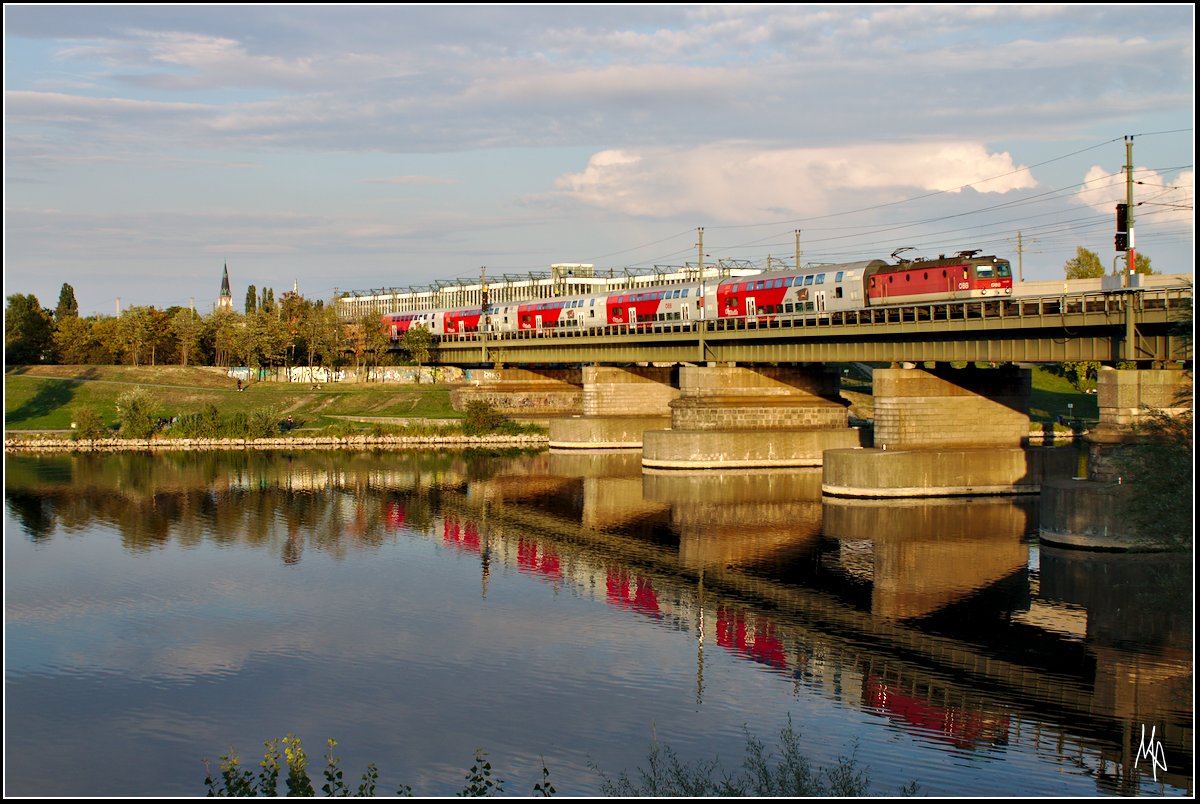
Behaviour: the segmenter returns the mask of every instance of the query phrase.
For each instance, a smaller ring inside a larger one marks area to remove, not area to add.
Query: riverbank
[[[469,436],[465,435],[433,435],[385,436],[364,434],[341,437],[335,436],[303,436],[262,438],[174,439],[74,439],[51,436],[5,436],[5,452],[78,452],[256,450],[343,449],[478,448],[536,448],[548,445],[549,438],[546,434],[494,435]]]

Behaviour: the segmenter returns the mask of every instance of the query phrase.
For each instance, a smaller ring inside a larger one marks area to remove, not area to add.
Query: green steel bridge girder
[[[614,327],[600,333],[563,329],[507,334],[449,336],[438,341],[432,360],[444,365],[598,364],[735,362],[741,364],[848,362],[1051,362],[1088,361],[1191,362],[1191,288],[1183,289],[1070,296],[1047,299],[1012,299],[884,308],[833,316],[786,319],[721,330],[708,321],[699,329],[694,322],[669,322],[634,331]]]

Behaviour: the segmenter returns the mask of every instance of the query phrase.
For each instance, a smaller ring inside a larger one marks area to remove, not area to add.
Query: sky
[[[1057,279],[1079,246],[1094,251],[1111,271],[1116,204],[1125,200],[1127,149],[1133,160],[1136,244],[1159,274],[1194,272],[1194,5],[670,5],[69,6],[4,5],[4,294],[32,293],[49,309],[69,282],[83,314],[111,314],[133,305],[214,307],[226,264],[237,309],[249,284],[328,300],[338,293],[543,271],[556,262],[581,262],[617,272],[696,263],[702,239],[705,261],[767,267],[770,260],[795,261],[798,230],[802,264],[886,258],[899,247],[929,258],[973,248],[1011,259],[1019,280]]]

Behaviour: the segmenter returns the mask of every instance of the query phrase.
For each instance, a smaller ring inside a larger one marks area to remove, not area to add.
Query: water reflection
[[[310,550],[340,561],[383,552],[398,539],[420,539],[479,562],[479,597],[487,599],[492,575],[502,568],[694,640],[696,656],[694,690],[697,706],[712,703],[705,675],[713,650],[752,665],[796,690],[850,706],[874,725],[974,762],[1012,762],[1012,778],[1037,788],[1027,776],[1040,761],[1092,781],[1095,792],[1192,792],[1192,671],[1190,566],[1169,558],[1083,555],[1030,545],[1037,502],[1026,498],[904,502],[821,499],[819,470],[723,474],[642,473],[639,454],[517,453],[238,453],[6,456],[7,511],[27,539],[41,544],[110,527],[130,554],[146,554],[172,543],[256,549],[289,567],[302,567]],[[1135,762],[1141,725],[1155,728],[1172,761],[1167,775]],[[991,793],[960,788],[951,771],[909,772],[924,779],[949,772],[947,793]],[[896,764],[929,763],[930,758],[905,754]]]

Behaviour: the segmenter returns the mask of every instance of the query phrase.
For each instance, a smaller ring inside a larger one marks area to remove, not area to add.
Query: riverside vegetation
[[[789,720],[781,731],[777,751],[769,751],[763,742],[747,731],[745,756],[741,768],[729,772],[716,760],[702,760],[692,764],[682,761],[670,748],[653,740],[647,755],[647,767],[638,769],[634,778],[624,771],[614,778],[592,765],[601,780],[601,794],[620,797],[775,796],[870,796],[869,776],[854,756],[841,756],[831,767],[814,767],[802,753],[799,734]],[[279,740],[269,740],[258,773],[244,767],[236,751],[220,757],[219,778],[214,778],[209,760],[204,760],[208,797],[257,796],[313,796],[317,795],[308,771],[309,763],[300,739],[290,734]],[[329,739],[321,791],[326,796],[375,796],[380,774],[374,763],[369,764],[355,787],[346,782],[334,750],[338,742]],[[503,793],[506,782],[495,774],[484,750],[476,749],[474,763],[465,775],[460,797],[486,797]],[[551,797],[557,793],[543,760],[542,779],[531,787],[533,797]],[[914,780],[897,791],[901,795],[917,795],[920,786]],[[407,797],[414,795],[410,786],[401,784],[395,795]],[[280,791],[280,774],[285,780]]]
[[[57,431],[76,440],[109,439],[250,439],[285,436],[377,437],[423,435],[519,435],[539,432],[537,428],[509,420],[484,403],[470,403],[462,413],[452,409],[448,385],[334,384],[315,388],[306,383],[251,383],[242,391],[223,371],[196,367],[40,366],[11,368],[5,375],[5,420],[7,436],[24,431]]]

